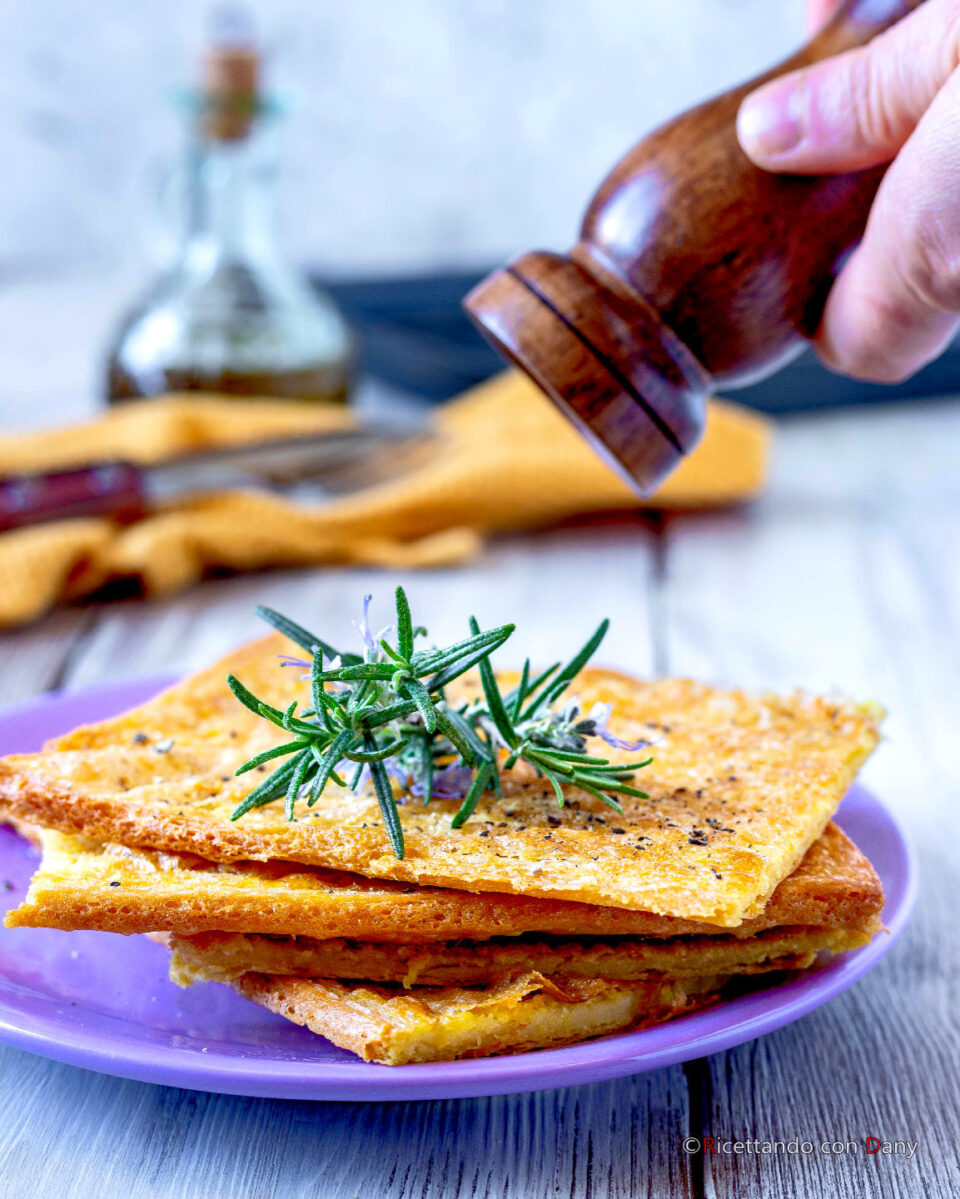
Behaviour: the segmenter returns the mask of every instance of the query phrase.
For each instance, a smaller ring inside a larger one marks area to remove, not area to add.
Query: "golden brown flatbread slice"
[[[369,1061],[390,1065],[480,1057],[562,1046],[605,1034],[648,1026],[702,1007],[716,1000],[725,978],[687,978],[682,982],[657,975],[630,982],[567,979],[560,981],[529,973],[481,988],[422,988],[412,991],[367,983],[345,984],[333,981],[247,974],[229,983],[242,995]],[[203,973],[197,969],[189,981],[202,981]]]
[[[276,654],[292,647],[278,635],[249,646],[134,711],[55,740],[43,754],[13,756],[0,762],[0,800],[20,819],[105,841],[198,854],[217,861],[282,859],[330,867],[370,876],[473,891],[505,892],[590,903],[730,926],[760,911],[775,886],[792,871],[823,829],[878,737],[876,707],[801,696],[752,696],[676,678],[643,683],[613,672],[588,670],[573,685],[585,708],[598,701],[614,704],[614,731],[623,738],[655,737],[654,763],[641,773],[649,799],[627,799],[621,817],[578,788],[569,788],[561,811],[544,782],[521,768],[505,779],[502,800],[485,795],[472,820],[460,831],[448,827],[457,801],[410,802],[401,808],[407,851],[401,862],[392,853],[372,790],[334,792],[288,823],[279,804],[266,805],[231,823],[231,810],[262,775],[232,776],[239,763],[277,741],[276,730],[241,707],[225,686],[226,671],[233,671],[258,695],[284,707],[295,694],[306,702],[305,684],[277,666]],[[611,759],[629,760],[629,752],[609,750]]]
[[[570,936],[619,936],[666,937],[723,932],[712,924],[573,902],[493,893],[474,894],[420,887],[283,862],[216,864],[200,858],[100,844],[42,829],[43,857],[24,902],[7,916],[7,925],[136,933],[161,929],[184,935],[213,931],[411,943],[501,937],[537,932]],[[779,885],[761,914],[730,930],[735,937],[749,937],[764,929],[799,925],[838,929],[872,927],[883,907],[882,885],[869,862],[839,828],[831,824],[807,853],[798,868]]]
[[[637,980],[654,971],[676,977],[721,973],[741,975],[809,967],[820,951],[842,952],[867,944],[880,925],[857,928],[826,928],[793,926],[761,932],[747,939],[725,935],[667,938],[547,938],[529,936],[480,942],[471,941],[401,944],[240,934],[215,932],[171,937],[171,976],[178,981],[200,968],[206,978],[227,982],[247,973],[326,979],[361,979],[376,982],[397,982],[410,986],[468,986],[490,983],[508,975],[533,972],[554,978]]]

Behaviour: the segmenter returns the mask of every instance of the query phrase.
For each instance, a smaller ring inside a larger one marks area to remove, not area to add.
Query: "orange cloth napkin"
[[[725,504],[750,498],[763,486],[770,430],[765,419],[722,401],[711,401],[704,439],[651,500],[641,501],[601,461],[527,378],[511,372],[488,381],[439,410],[436,421],[442,438],[434,455],[410,474],[312,508],[267,492],[221,492],[180,498],[127,527],[99,518],[60,521],[0,535],[0,628],[31,620],[59,602],[87,596],[114,579],[136,578],[147,595],[166,594],[193,583],[210,570],[245,571],[338,562],[405,568],[456,564],[476,555],[486,534],[548,525],[574,515],[647,506],[684,508]],[[0,435],[0,474],[57,469],[112,457],[151,464],[184,452],[348,426],[353,418],[348,410],[274,401],[252,402],[191,395],[141,401],[113,409],[88,424],[26,435]]]

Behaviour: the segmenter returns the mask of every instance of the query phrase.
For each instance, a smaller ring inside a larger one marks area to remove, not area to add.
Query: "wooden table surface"
[[[960,967],[957,936],[960,770],[957,681],[960,671],[960,404],[949,401],[784,420],[780,426],[771,486],[761,500],[739,511],[584,526],[498,542],[467,569],[399,576],[437,637],[452,633],[467,610],[489,623],[511,617],[534,659],[574,641],[608,613],[615,624],[606,660],[642,672],[671,672],[759,687],[833,689],[880,700],[889,708],[888,739],[866,770],[865,779],[900,814],[913,836],[921,867],[921,895],[911,927],[881,966],[839,999],[788,1028],[714,1057],[619,1081],[526,1095],[462,1101],[365,1105],[271,1101],[195,1093],[100,1076],[17,1051],[0,1049],[0,1195],[101,1198],[322,1196],[334,1199],[580,1196],[956,1196],[960,1191],[957,1142],[960,1050],[956,1012]],[[272,603],[321,628],[343,628],[367,588],[387,602],[395,577],[371,571],[341,569],[243,578],[205,585],[168,601],[70,609],[0,639],[0,702],[7,705],[52,688],[80,688],[106,678],[199,667],[257,631],[253,603]],[[731,1140],[810,1140],[818,1147],[814,1155],[684,1155],[683,1138],[708,1135]],[[867,1136],[920,1143],[913,1158],[862,1154]],[[838,1157],[818,1151],[822,1141],[857,1141],[862,1152]]]

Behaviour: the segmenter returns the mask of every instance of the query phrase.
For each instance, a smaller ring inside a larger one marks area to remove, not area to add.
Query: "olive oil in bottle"
[[[332,300],[318,291],[281,255],[274,226],[277,106],[260,89],[261,57],[246,28],[234,18],[215,38],[205,57],[203,86],[190,102],[189,142],[177,190],[183,209],[177,258],[121,321],[107,361],[106,394],[109,403],[175,391],[342,402],[348,399],[353,354],[349,330]]]

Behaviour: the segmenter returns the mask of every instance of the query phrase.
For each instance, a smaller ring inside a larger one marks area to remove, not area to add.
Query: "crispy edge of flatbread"
[[[506,978],[483,988],[423,988],[417,991],[368,983],[345,984],[331,980],[312,980],[248,973],[228,984],[244,997],[368,1061],[392,1066],[422,1062],[458,1060],[565,1046],[607,1034],[647,1027],[714,1003],[727,979],[715,977],[676,980],[654,975],[638,981],[554,980],[532,973]],[[196,971],[193,982],[206,980]]]
[[[647,939],[637,938],[583,939],[524,937],[483,942],[467,941],[426,944],[400,944],[271,936],[210,932],[186,937],[170,936],[171,976],[178,982],[200,969],[206,978],[226,983],[247,973],[400,983],[404,986],[470,986],[490,983],[508,974],[528,972],[556,978],[597,978],[611,980],[636,980],[653,971],[675,977],[723,973],[739,975],[809,967],[820,952],[841,953],[867,944],[880,927],[878,920],[868,926],[849,928],[787,927],[761,932],[750,938],[712,936]]]
[[[728,931],[710,924],[579,903],[491,893],[475,894],[346,877],[285,863],[249,864],[242,869],[186,858],[94,843],[43,829],[44,856],[23,902],[6,917],[8,927],[50,927],[134,933],[161,929],[183,935],[214,931],[370,941],[430,942],[511,936],[532,933],[572,936],[667,936],[729,933],[746,938],[766,928],[788,925],[857,928],[880,916],[884,900],[882,884],[868,860],[838,827],[830,824],[793,874],[782,882],[761,914]]]

